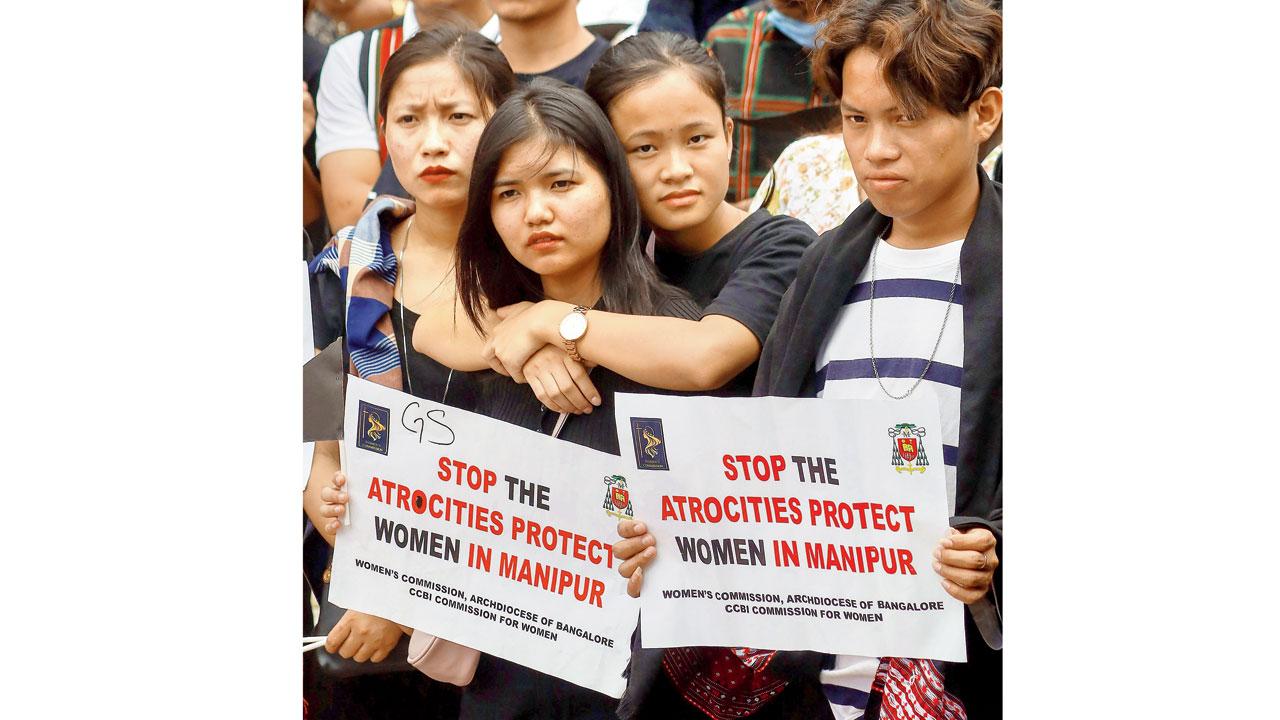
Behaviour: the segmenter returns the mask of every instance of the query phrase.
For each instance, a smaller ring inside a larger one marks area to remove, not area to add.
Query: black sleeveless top
[[[417,397],[474,412],[479,408],[482,397],[483,378],[494,373],[490,370],[471,372],[453,370],[411,347],[414,329],[420,316],[408,308],[403,308],[398,301],[394,301],[390,312],[405,382],[402,390]],[[403,309],[404,326],[401,323],[401,313]]]

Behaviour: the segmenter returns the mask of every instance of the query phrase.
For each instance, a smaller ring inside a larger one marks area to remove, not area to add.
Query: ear
[[[989,87],[970,105],[970,112],[973,123],[973,127],[980,144],[985,144],[1001,126],[1003,106],[1003,97],[1001,89],[996,87]]]
[[[727,149],[727,161],[731,161],[733,154],[733,145],[734,147],[733,135],[734,125],[733,120],[726,115],[724,119],[724,125]]]

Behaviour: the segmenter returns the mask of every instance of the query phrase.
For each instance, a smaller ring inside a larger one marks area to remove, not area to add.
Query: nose
[[[896,160],[900,154],[891,130],[883,125],[874,122],[869,130],[869,135],[865,151],[867,159],[874,162],[884,162]]]
[[[536,227],[549,224],[554,218],[550,205],[542,192],[532,192],[527,197],[524,218],[526,225]]]
[[[681,149],[673,148],[668,152],[660,174],[660,180],[665,183],[678,184],[689,178],[693,172],[690,164]]]
[[[424,123],[420,147],[420,153],[424,156],[434,156],[447,154],[449,147],[443,132],[442,123],[436,119],[429,119]]]

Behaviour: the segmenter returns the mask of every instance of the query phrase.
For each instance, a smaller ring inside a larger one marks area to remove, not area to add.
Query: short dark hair
[[[517,84],[517,80],[506,58],[494,42],[467,27],[458,17],[441,14],[429,29],[424,29],[402,44],[389,58],[383,71],[378,98],[379,116],[385,118],[391,93],[400,75],[410,68],[446,57],[454,62],[463,76],[469,81],[481,101],[487,101],[491,109],[496,109]]]
[[[639,205],[623,149],[602,110],[581,90],[551,78],[537,77],[527,86],[512,93],[491,117],[478,142],[470,180],[468,204],[457,242],[457,287],[464,311],[479,330],[486,302],[492,309],[519,302],[544,300],[540,276],[522,265],[508,252],[493,223],[491,194],[504,153],[515,144],[532,139],[544,139],[547,144],[546,156],[566,147],[591,164],[604,177],[610,204],[610,229],[598,264],[603,291],[601,308],[627,314],[654,314],[665,299],[680,293],[661,281],[643,251]]]
[[[820,35],[813,62],[815,79],[831,94],[840,99],[843,89],[842,70],[849,53],[866,46],[880,55],[885,80],[910,117],[919,117],[930,104],[944,109],[953,116],[962,113],[988,88],[1002,85],[1002,17],[989,0],[858,0],[842,3],[825,16],[829,22]]]
[[[623,40],[603,53],[590,70],[585,85],[585,91],[607,114],[610,103],[627,90],[673,69],[685,70],[717,105],[723,115],[725,111],[726,85],[724,73],[720,63],[711,56],[708,50],[686,36],[669,32],[643,32]]]

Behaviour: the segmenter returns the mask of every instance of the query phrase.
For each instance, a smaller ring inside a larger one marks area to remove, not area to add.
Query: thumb
[[[627,592],[631,597],[636,598],[640,596],[643,580],[643,567],[637,567],[632,576],[628,581],[627,586]]]

